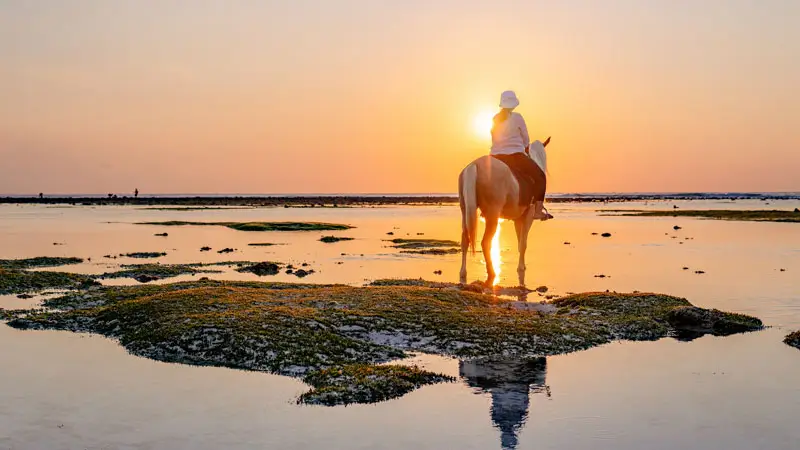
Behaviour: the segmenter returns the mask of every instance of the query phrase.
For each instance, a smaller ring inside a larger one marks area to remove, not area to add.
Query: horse
[[[487,154],[477,159],[465,167],[459,175],[459,199],[462,221],[461,251],[462,255],[462,264],[460,272],[460,283],[466,284],[467,278],[466,266],[468,249],[474,254],[477,236],[478,209],[484,218],[486,224],[481,246],[487,269],[487,278],[485,285],[491,288],[496,277],[491,258],[491,241],[497,229],[499,219],[509,219],[514,222],[518,244],[519,258],[517,270],[520,286],[525,286],[525,255],[528,235],[534,219],[534,212],[531,206],[519,205],[520,187],[518,181],[507,164]],[[547,174],[547,162],[545,148],[550,140],[549,138],[543,143],[537,140],[530,145],[527,155]]]

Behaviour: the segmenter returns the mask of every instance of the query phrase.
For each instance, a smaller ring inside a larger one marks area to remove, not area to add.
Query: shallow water
[[[378,404],[331,408],[294,405],[294,399],[307,388],[293,378],[226,369],[165,364],[131,356],[115,342],[101,337],[53,331],[22,332],[0,325],[0,406],[0,449],[47,449],[386,448],[468,448],[673,449],[795,449],[800,438],[795,418],[800,410],[800,352],[780,342],[785,334],[800,325],[800,224],[711,221],[686,218],[601,217],[594,211],[601,208],[663,208],[790,209],[800,206],[798,201],[696,201],[640,204],[555,204],[550,210],[558,219],[533,226],[528,249],[528,285],[546,285],[557,294],[594,290],[655,291],[686,297],[694,304],[757,315],[772,329],[724,338],[704,337],[687,343],[666,339],[656,342],[614,343],[582,352],[547,358],[545,367],[523,369],[511,362],[487,369],[444,358],[420,356],[427,368],[462,376],[457,383],[428,386],[396,400]],[[376,278],[408,277],[457,282],[460,256],[403,256],[383,241],[391,236],[459,239],[458,207],[294,208],[181,211],[142,210],[131,207],[54,207],[4,205],[0,207],[0,258],[43,256],[81,256],[92,261],[61,269],[93,274],[114,270],[117,264],[148,260],[106,259],[103,255],[142,251],[166,251],[168,255],[155,261],[174,263],[229,260],[271,260],[294,264],[308,262],[317,272],[303,282],[360,284]],[[300,233],[236,231],[220,227],[163,227],[132,224],[152,220],[238,221],[307,220],[347,223],[358,227],[348,231]],[[516,254],[513,227],[504,223],[500,234],[501,284],[516,285]],[[470,280],[485,276],[480,254],[470,258]],[[31,301],[2,295],[0,307],[26,307]],[[327,234],[355,237],[354,241],[325,244],[317,240]],[[253,275],[229,271],[211,278],[259,279]],[[251,241],[288,244],[270,247],[247,247]],[[298,281],[294,276],[282,274],[265,280]],[[234,254],[216,254],[223,247],[238,248]],[[591,232],[611,232],[612,238],[593,236]],[[491,373],[489,380],[475,378],[475,373]],[[200,253],[205,244],[215,251]],[[167,238],[152,234],[167,231]]]

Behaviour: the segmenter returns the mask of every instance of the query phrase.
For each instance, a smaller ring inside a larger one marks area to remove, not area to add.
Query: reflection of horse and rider
[[[522,360],[481,360],[463,361],[459,363],[459,372],[461,377],[465,379],[468,385],[475,389],[477,393],[489,393],[492,399],[491,417],[495,427],[501,431],[501,444],[503,449],[516,449],[518,440],[517,435],[527,419],[531,393],[544,393],[549,396],[549,389],[546,385],[546,359],[542,357]]]
[[[464,168],[459,177],[459,198],[462,215],[462,267],[460,273],[460,282],[467,283],[466,261],[468,248],[474,252],[477,241],[477,222],[479,209],[485,220],[485,230],[481,243],[481,248],[486,261],[487,275],[486,285],[491,286],[496,276],[491,259],[491,242],[497,228],[499,219],[509,219],[514,221],[518,241],[519,261],[517,270],[520,285],[524,285],[525,267],[525,252],[527,245],[527,236],[534,220],[547,220],[553,217],[544,208],[546,185],[546,160],[545,147],[550,140],[530,142],[527,127],[522,115],[513,110],[520,104],[514,91],[506,91],[501,94],[500,111],[493,117],[491,154],[477,159]]]

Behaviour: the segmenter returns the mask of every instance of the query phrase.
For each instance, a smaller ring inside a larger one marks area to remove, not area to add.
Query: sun
[[[473,132],[479,137],[485,139],[491,139],[491,130],[493,123],[493,119],[495,112],[491,110],[485,110],[475,114],[473,121]]]

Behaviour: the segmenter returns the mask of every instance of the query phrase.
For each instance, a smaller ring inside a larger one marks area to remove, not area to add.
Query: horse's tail
[[[473,163],[466,167],[461,173],[459,190],[460,198],[460,205],[462,213],[462,226],[466,232],[468,238],[471,251],[474,255],[477,236],[478,207],[477,204],[477,165]]]

